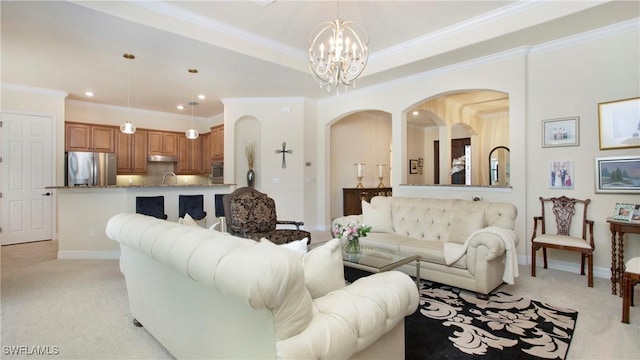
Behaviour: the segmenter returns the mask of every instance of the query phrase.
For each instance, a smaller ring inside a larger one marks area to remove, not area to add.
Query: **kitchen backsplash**
[[[161,185],[163,175],[168,172],[174,172],[175,163],[163,162],[149,162],[147,165],[147,174],[143,175],[117,175],[117,185],[121,186],[132,185]],[[177,180],[179,184],[209,184],[210,182],[208,176],[192,175],[178,175]],[[176,183],[176,179],[171,174],[165,178],[165,185],[173,185]]]

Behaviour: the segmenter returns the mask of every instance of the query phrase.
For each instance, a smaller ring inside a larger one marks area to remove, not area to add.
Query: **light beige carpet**
[[[2,348],[1,359],[169,359],[173,358],[145,329],[133,326],[129,312],[124,279],[115,260],[56,260],[57,243],[50,241],[33,244],[15,245],[2,247],[1,307],[0,340]],[[501,287],[506,292],[573,309],[579,312],[574,337],[569,350],[568,359],[640,359],[640,304],[631,309],[631,324],[621,324],[621,299],[611,294],[608,279],[595,279],[594,288],[587,288],[585,277],[561,271],[539,269],[537,278],[529,277],[529,266],[521,266],[516,285]],[[59,351],[59,355],[10,355],[5,352],[23,346],[23,351],[39,346],[41,350]],[[636,286],[635,299],[640,303],[640,286]]]

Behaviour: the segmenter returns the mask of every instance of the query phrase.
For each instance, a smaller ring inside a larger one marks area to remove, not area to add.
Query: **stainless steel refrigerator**
[[[116,185],[117,181],[117,174],[116,153],[73,152],[68,152],[66,156],[67,180],[66,186],[95,186]]]

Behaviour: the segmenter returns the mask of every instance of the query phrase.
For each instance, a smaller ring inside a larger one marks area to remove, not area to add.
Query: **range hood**
[[[178,157],[177,156],[165,155],[148,155],[148,161],[151,162],[174,162],[174,163],[178,161]]]

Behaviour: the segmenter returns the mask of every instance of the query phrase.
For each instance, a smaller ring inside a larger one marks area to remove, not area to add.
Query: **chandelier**
[[[344,21],[338,17],[332,22],[324,22],[317,26],[318,31],[311,34],[309,44],[309,67],[314,78],[323,88],[326,84],[328,93],[335,87],[337,93],[340,85],[344,85],[346,90],[349,86],[355,87],[355,80],[362,74],[368,59],[368,37],[360,25],[352,21]]]
[[[134,134],[136,130],[136,126],[130,122],[130,116],[130,70],[129,68],[127,78],[127,118],[126,122],[120,125],[120,131],[125,134]],[[122,56],[128,60],[132,60],[136,57],[132,54],[126,53]]]

